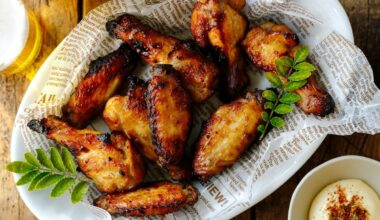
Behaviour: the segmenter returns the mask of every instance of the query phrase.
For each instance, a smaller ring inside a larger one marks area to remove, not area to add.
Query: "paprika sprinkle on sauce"
[[[332,200],[328,208],[327,208],[329,212],[329,216],[331,220],[339,219],[340,220],[368,220],[368,214],[367,210],[363,207],[362,201],[363,197],[358,195],[353,195],[350,201],[349,199],[348,201],[347,196],[345,190],[341,185],[337,185],[337,188],[335,192],[333,192],[337,194],[338,198],[337,200]]]
[[[309,220],[380,220],[380,199],[378,195],[371,187],[361,180],[355,179],[346,179],[338,181],[327,186],[314,198],[309,211]]]

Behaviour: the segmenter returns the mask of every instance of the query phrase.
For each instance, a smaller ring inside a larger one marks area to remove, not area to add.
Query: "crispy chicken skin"
[[[149,184],[149,185],[141,188],[136,191],[124,193],[104,195],[95,200],[94,204],[99,207],[104,209],[112,214],[121,214],[127,217],[134,217],[152,215],[163,215],[177,211],[185,205],[194,205],[198,198],[196,189],[190,184],[185,185],[181,184],[173,183],[166,181],[162,181]]]
[[[178,164],[181,160],[183,155],[186,141],[189,134],[192,118],[190,106],[191,100],[186,90],[183,89],[180,82],[176,77],[176,71],[169,65],[158,65],[153,68],[153,77],[149,82],[146,99],[147,101],[150,126],[152,130],[153,142],[156,146],[156,152],[159,159],[159,163],[163,166]]]
[[[130,45],[147,63],[153,66],[160,64],[171,64],[179,74],[179,76],[184,85],[189,91],[195,102],[205,102],[213,93],[218,73],[218,69],[214,64],[199,53],[192,50],[186,45],[186,43],[170,36],[162,34],[143,24],[135,17],[128,14],[124,14],[114,20],[107,22],[106,28],[111,35],[124,41]]]
[[[247,34],[245,38],[242,43],[242,45],[250,59],[256,66],[266,71],[276,72],[275,61],[283,56],[289,55],[293,47],[299,46],[299,41],[297,37],[286,25],[282,24],[275,24],[271,22],[266,22],[260,26],[252,28]]]
[[[266,22],[260,26],[251,29],[242,43],[242,45],[252,62],[258,67],[266,71],[276,72],[275,60],[283,56],[294,56],[295,51],[301,46],[297,37],[285,24],[275,24],[271,22]],[[312,75],[305,86],[295,91],[302,99],[296,104],[303,112],[320,116],[325,116],[333,112],[335,104],[331,96],[320,86],[318,84],[314,76]]]
[[[137,151],[134,150],[131,144],[123,135],[117,134],[106,134],[91,130],[86,129],[78,130],[70,126],[55,116],[50,116],[41,120],[31,120],[28,124],[29,128],[39,133],[46,135],[46,137],[68,147],[75,157],[79,167],[86,176],[93,180],[97,187],[100,191],[110,193],[123,191],[132,189],[142,182],[145,174],[145,169],[141,158]]]
[[[158,162],[158,157],[155,151],[155,147],[152,142],[151,131],[149,124],[148,111],[145,99],[145,93],[147,89],[146,83],[134,77],[130,77],[129,81],[128,90],[126,96],[113,96],[107,103],[103,115],[105,121],[111,131],[119,131],[124,133],[133,143],[135,147],[139,152],[150,160],[160,165]],[[191,173],[191,168],[187,169],[182,165],[170,165],[166,168],[164,168],[170,175],[172,179],[177,180],[187,179]]]
[[[81,82],[80,82],[71,96],[67,104],[63,106],[62,110],[64,119],[72,125],[78,128],[83,128],[87,126],[93,118],[100,114],[107,100],[118,90],[126,76],[133,70],[136,62],[137,56],[129,47],[127,44],[122,44],[119,49],[90,63],[89,71]]]
[[[207,181],[212,176],[220,173],[235,163],[250,144],[252,144],[254,140],[258,135],[257,128],[261,122],[261,114],[265,111],[263,107],[264,102],[260,91],[253,92],[248,92],[244,97],[219,107],[215,113],[214,112],[203,128],[197,144],[193,163],[194,173],[197,176],[203,181]]]
[[[223,84],[224,93],[229,99],[234,98],[244,89],[248,82],[248,77],[245,70],[246,63],[240,48],[240,41],[244,38],[247,26],[247,20],[240,12],[245,4],[245,0],[199,0],[195,5],[192,12],[191,23],[191,31],[193,36],[199,45],[204,48],[211,45],[216,50],[219,55],[218,57],[224,57],[226,58],[219,61],[221,65],[227,64],[224,73],[222,82]]]
[[[304,111],[306,113],[312,114],[323,117],[329,114],[334,112],[335,103],[333,99],[318,83],[315,78],[316,77],[311,76],[308,80],[305,86],[295,91],[302,99],[296,103],[297,107]]]
[[[145,94],[147,87],[144,82],[134,77],[130,79],[126,96],[115,96],[108,100],[103,113],[103,118],[111,131],[121,131],[131,140],[136,147],[144,156],[153,161],[157,161],[158,157],[154,150],[151,135],[151,131],[149,124],[148,112],[145,98]]]

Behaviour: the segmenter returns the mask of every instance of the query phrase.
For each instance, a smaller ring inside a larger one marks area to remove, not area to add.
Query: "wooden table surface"
[[[380,134],[374,135],[355,134],[351,136],[342,137],[329,135],[318,150],[304,166],[288,181],[270,196],[249,210],[235,218],[241,220],[251,219],[264,220],[278,220],[287,219],[287,211],[292,193],[298,183],[307,172],[323,162],[339,156],[352,154],[361,155],[380,160]],[[8,77],[0,76],[0,153],[0,207],[0,219],[15,220],[23,220],[36,219],[20,198],[11,175],[2,168],[9,162],[10,142],[13,124],[19,104],[29,83],[23,75],[13,75]],[[32,68],[24,72],[25,75],[35,72],[55,47],[71,30],[90,9],[107,0],[25,0],[27,7],[34,11],[39,19],[43,32],[43,43],[42,52]],[[380,83],[380,0],[340,0],[348,14],[353,28],[356,43],[366,54],[374,70],[375,79],[379,87]]]

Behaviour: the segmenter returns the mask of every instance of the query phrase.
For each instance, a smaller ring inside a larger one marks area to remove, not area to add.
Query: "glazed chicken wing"
[[[160,64],[171,64],[179,74],[181,80],[190,93],[195,102],[205,102],[213,93],[218,73],[218,69],[214,64],[199,53],[192,51],[186,44],[186,43],[170,36],[162,34],[143,24],[135,17],[131,15],[125,14],[112,21],[107,22],[106,27],[110,34],[128,43],[132,48],[136,50],[141,57],[149,64],[153,66]]]
[[[245,70],[246,63],[240,48],[240,41],[244,38],[247,25],[247,20],[240,12],[245,4],[245,0],[199,0],[193,9],[191,20],[191,31],[193,36],[199,45],[204,48],[210,45],[216,50],[220,57],[222,56],[226,58],[219,61],[221,65],[227,64],[224,73],[223,79],[224,93],[229,99],[234,98],[244,89],[248,82],[248,77]]]
[[[135,147],[139,150],[141,154],[159,165],[158,161],[158,157],[155,151],[155,147],[152,142],[151,131],[149,124],[148,111],[145,99],[145,94],[147,87],[144,82],[134,77],[130,78],[130,82],[128,88],[127,96],[113,96],[107,103],[103,115],[105,121],[111,131],[121,131],[132,141]],[[177,180],[187,179],[190,175],[190,169],[186,169],[186,167],[177,165],[169,165],[168,167],[164,168],[170,175],[172,179]]]
[[[97,187],[100,191],[110,193],[128,190],[134,188],[142,182],[145,174],[145,168],[139,154],[133,148],[131,144],[123,135],[115,134],[110,135],[87,129],[78,130],[70,126],[55,116],[50,116],[41,120],[31,120],[28,124],[29,128],[39,133],[46,135],[46,137],[68,147],[75,157],[79,167],[86,176],[93,180]]]
[[[191,100],[186,90],[183,89],[179,81],[176,77],[174,69],[169,65],[158,65],[153,68],[153,76],[149,83],[147,93],[147,99],[149,118],[153,136],[153,141],[156,146],[156,152],[158,156],[160,164],[163,166],[177,164],[181,161],[185,145],[190,129],[192,117],[190,109]]]
[[[257,127],[261,122],[261,114],[265,111],[263,107],[264,102],[260,91],[248,92],[244,98],[237,99],[231,103],[219,107],[202,129],[201,135],[198,141],[195,155],[193,163],[194,172],[201,180],[206,181],[212,176],[220,173],[237,161],[246,149],[254,140],[258,135]]]
[[[294,56],[295,52],[300,46],[297,36],[284,24],[275,24],[271,22],[266,22],[260,26],[251,29],[248,33],[242,44],[251,61],[258,67],[265,71],[276,72],[276,68],[275,61],[282,56]],[[305,86],[294,92],[301,96],[301,100],[296,104],[300,109],[306,113],[321,116],[326,116],[334,111],[334,102],[331,96],[322,88],[318,84],[314,76],[312,75]]]
[[[68,102],[62,109],[64,119],[77,128],[83,128],[87,126],[93,118],[97,116],[102,110],[106,102],[119,88],[125,78],[134,68],[137,56],[129,47],[127,44],[122,44],[119,49],[90,63],[89,71],[84,78],[75,89]]]
[[[197,201],[198,197],[196,189],[190,184],[186,185],[173,183],[165,181],[160,182],[156,182],[132,192],[114,194],[110,194],[102,196],[95,201],[95,205],[107,211],[112,214],[121,214],[127,217],[133,217],[151,215],[164,215],[178,210],[186,205],[192,205]]]

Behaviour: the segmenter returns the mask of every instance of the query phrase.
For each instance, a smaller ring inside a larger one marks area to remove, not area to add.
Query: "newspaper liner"
[[[323,118],[303,114],[300,110],[296,110],[285,118],[287,122],[286,126],[280,129],[273,129],[262,142],[251,147],[233,167],[206,183],[194,182],[200,193],[199,201],[192,207],[188,206],[173,214],[167,215],[167,219],[224,219],[229,218],[257,203],[259,199],[258,190],[264,190],[254,187],[258,181],[266,181],[280,169],[285,170],[284,166],[297,156],[313,149],[306,149],[328,134],[349,135],[355,132],[374,134],[380,132],[380,93],[373,81],[373,72],[364,54],[353,44],[349,42],[316,19],[293,1],[269,0],[248,0],[244,12],[253,25],[265,18],[286,23],[297,33],[303,43],[311,48],[310,58],[321,74],[319,81],[325,86],[336,102],[335,113]],[[169,0],[113,0],[90,12],[64,40],[59,47],[58,53],[47,74],[48,79],[41,91],[40,97],[18,115],[15,126],[20,128],[25,145],[29,151],[40,146],[46,149],[54,143],[27,128],[26,123],[33,118],[41,118],[51,114],[61,115],[61,106],[66,102],[77,84],[87,72],[90,61],[105,55],[118,48],[121,42],[109,36],[105,29],[105,22],[121,14],[128,12],[141,18],[144,22],[160,31],[183,39],[190,38],[189,22],[194,0],[183,1]],[[221,102],[213,97],[209,102],[195,109],[194,126],[188,145],[193,144],[202,124]],[[265,88],[267,85],[258,70],[250,65],[249,70],[252,83],[251,89],[257,87]],[[147,179],[160,179],[162,175],[157,167],[150,165]],[[149,79],[149,66],[141,65],[137,71],[143,79]],[[97,119],[89,126],[94,129],[108,131],[101,119]],[[101,194],[92,186],[87,198],[89,203]],[[109,216],[97,210],[99,216],[106,220]]]

